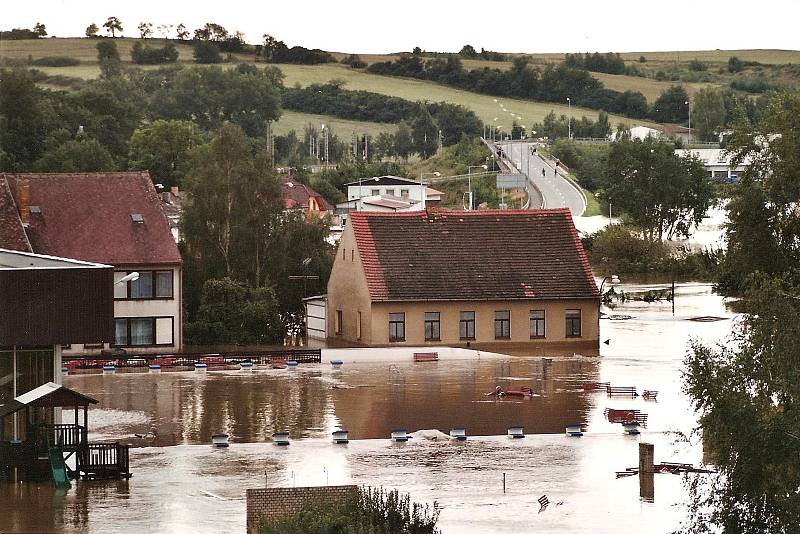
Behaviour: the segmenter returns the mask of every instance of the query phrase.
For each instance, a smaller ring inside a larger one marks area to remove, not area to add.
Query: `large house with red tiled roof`
[[[113,343],[64,346],[63,354],[93,354],[105,349],[122,349],[130,353],[179,351],[182,346],[182,287],[181,258],[158,195],[147,172],[120,172],[115,173],[23,174],[0,174],[0,248],[73,259],[113,266],[115,283],[135,271],[139,279],[114,284],[114,309],[115,339]]]
[[[285,209],[290,210],[302,210],[306,216],[319,216],[332,211],[332,207],[320,194],[310,187],[289,177],[284,177],[282,180],[282,191]]]
[[[355,212],[342,235],[327,290],[327,338],[343,344],[375,346],[414,345],[438,345],[525,349],[535,345],[597,349],[599,340],[599,291],[568,209],[409,212],[401,213]]]

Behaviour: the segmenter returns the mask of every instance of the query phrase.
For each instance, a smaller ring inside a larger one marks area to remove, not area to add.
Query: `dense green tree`
[[[36,172],[103,172],[116,170],[115,162],[107,149],[95,139],[87,138],[71,139],[45,152],[42,157],[33,164],[32,170]]]
[[[179,54],[177,49],[173,43],[167,43],[162,47],[153,47],[145,45],[140,42],[136,42],[133,46],[131,52],[131,58],[134,63],[139,64],[161,64],[175,62],[178,58]]]
[[[694,96],[693,103],[693,125],[697,137],[704,141],[717,141],[719,133],[722,131],[726,120],[726,111],[724,99],[721,92],[710,87],[701,89]]]
[[[85,36],[89,38],[96,38],[99,31],[99,28],[95,23],[91,23],[86,29],[85,32]]]
[[[98,53],[98,60],[101,73],[100,77],[104,79],[110,79],[119,76],[122,72],[122,65],[119,53],[115,42],[111,41],[101,40],[96,46]]]
[[[189,168],[191,161],[190,154],[192,149],[204,142],[198,126],[190,121],[170,120],[157,120],[152,125],[134,131],[129,141],[129,153],[128,168],[132,170],[148,170],[154,182],[163,184],[166,188],[176,185],[180,185]]]
[[[116,17],[112,16],[107,19],[103,26],[109,34],[110,33],[112,38],[116,38],[116,32],[123,32],[122,22]]]
[[[203,286],[199,308],[190,321],[186,323],[185,334],[188,343],[208,345],[215,344],[264,344],[282,342],[285,330],[277,301],[271,288],[263,287],[254,288],[230,278],[206,280]]]
[[[201,64],[213,64],[222,62],[219,46],[214,42],[207,40],[197,40],[193,46],[193,57],[195,62]]]
[[[605,172],[601,178],[601,197],[626,213],[631,223],[641,230],[649,241],[677,235],[688,236],[693,226],[699,224],[715,200],[715,191],[701,162],[695,158],[675,156],[673,145],[648,138],[643,141],[623,139],[612,144],[609,151]]]
[[[176,28],[176,35],[178,39],[182,41],[187,39],[190,35],[190,33],[186,28],[184,24],[180,23]]]
[[[694,479],[689,486],[692,499],[688,521],[683,530],[693,534],[717,532],[728,534],[796,533],[800,522],[800,414],[796,406],[800,397],[800,374],[797,345],[800,334],[800,287],[785,280],[756,276],[751,278],[744,300],[748,314],[734,324],[731,343],[720,346],[706,346],[694,341],[685,362],[686,367],[684,388],[699,413],[704,448],[714,465],[716,473]]]
[[[198,67],[181,69],[175,72],[170,84],[159,88],[152,94],[150,112],[155,118],[191,120],[207,130],[219,128],[225,120],[242,126],[247,135],[254,137],[264,135],[267,122],[277,120],[280,114],[280,97],[279,88],[273,72],[267,69],[258,69],[250,65],[240,65],[233,69],[224,70],[218,67]]]
[[[420,154],[422,158],[427,158],[436,153],[439,143],[439,130],[433,118],[425,106],[419,105],[415,114],[410,122],[411,133],[413,141],[414,151]]]
[[[394,135],[394,154],[404,161],[407,161],[409,157],[414,150],[414,144],[411,130],[406,123],[401,123],[398,127]]]
[[[42,23],[38,22],[34,25],[33,30],[33,31],[37,36],[38,37],[43,37],[47,36],[46,26]]]
[[[462,56],[468,58],[474,58],[478,56],[478,53],[472,45],[466,43],[462,48],[458,54]]]
[[[681,124],[686,124],[688,120],[688,102],[689,98],[685,89],[680,86],[672,86],[661,93],[657,100],[653,104],[652,117],[655,121]]]
[[[728,72],[733,73],[741,72],[744,68],[744,62],[737,57],[733,56],[729,58],[727,65]]]
[[[152,23],[148,22],[140,22],[137,27],[139,31],[141,39],[145,39],[151,36],[153,32],[152,27]]]

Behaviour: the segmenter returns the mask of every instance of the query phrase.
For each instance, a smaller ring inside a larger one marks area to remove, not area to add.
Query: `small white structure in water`
[[[67,376],[69,373],[69,368],[67,367],[63,367],[62,366],[61,371],[64,376]]]
[[[287,446],[290,444],[289,439],[289,433],[285,431],[280,432],[274,432],[272,435],[274,445],[283,446]]]
[[[333,432],[332,435],[333,439],[333,443],[338,444],[345,444],[349,443],[348,432],[349,431],[342,429]]]
[[[407,442],[409,438],[408,434],[406,429],[393,429],[391,432],[391,440],[395,442]]]
[[[208,367],[207,363],[198,362],[194,364],[195,371],[207,371]]]
[[[508,428],[507,432],[509,437],[517,439],[525,437],[524,432],[524,427],[520,426],[513,426]]]
[[[580,423],[571,423],[566,425],[565,431],[569,436],[574,437],[581,437],[583,434],[582,429]]]
[[[287,364],[288,367],[296,367],[298,366],[298,362],[295,360],[287,360],[286,364]]]
[[[105,364],[107,365],[103,365],[102,370],[104,374],[109,373],[114,373],[116,369],[115,365],[109,364]]]
[[[252,371],[253,369],[253,362],[251,361],[241,361],[239,364],[241,370]]]
[[[330,360],[331,365],[335,368],[341,367],[342,366],[344,362],[342,360],[338,359],[332,359],[334,360]]]
[[[632,435],[636,435],[640,434],[639,427],[640,425],[638,421],[627,421],[622,423],[625,433]]]
[[[467,429],[458,427],[450,430],[450,438],[460,441],[464,441],[467,439],[466,430]]]
[[[215,447],[224,448],[229,446],[229,435],[225,433],[220,433],[212,435],[212,445]]]
[[[149,364],[148,367],[150,373],[160,373],[161,371],[161,365],[157,364]]]

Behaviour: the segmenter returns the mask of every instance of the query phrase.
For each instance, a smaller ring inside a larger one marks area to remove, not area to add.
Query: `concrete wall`
[[[589,299],[573,300],[549,300],[434,302],[415,302],[373,303],[371,320],[372,328],[370,339],[372,345],[409,346],[434,345],[463,345],[467,342],[459,337],[460,311],[475,311],[475,338],[469,345],[482,346],[564,344],[574,344],[582,347],[599,346],[599,308],[597,300]],[[388,315],[397,312],[405,312],[406,341],[389,343]],[[424,312],[440,312],[440,341],[424,341]],[[545,309],[545,338],[530,339],[529,311],[536,309]],[[566,338],[565,313],[567,309],[580,309],[582,326],[580,338]],[[510,310],[510,339],[495,340],[495,311]]]
[[[256,534],[260,523],[262,519],[274,519],[293,514],[301,509],[306,502],[317,500],[330,500],[335,501],[343,499],[355,493],[359,487],[353,485],[346,485],[342,486],[301,487],[293,488],[270,488],[248,489],[246,495],[247,533]]]
[[[370,334],[372,330],[370,315],[370,299],[365,275],[356,243],[352,225],[348,224],[343,233],[338,246],[336,257],[328,285],[327,293],[328,297],[327,306],[327,331],[329,339],[344,341],[357,344],[371,344]],[[336,334],[336,322],[337,310],[342,311],[343,321],[343,334]],[[359,338],[359,311],[361,315],[361,334]]]

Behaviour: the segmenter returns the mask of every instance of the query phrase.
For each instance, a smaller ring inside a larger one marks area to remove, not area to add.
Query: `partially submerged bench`
[[[438,353],[436,352],[420,352],[418,353],[413,353],[414,362],[434,362],[439,360]]]
[[[638,396],[635,386],[614,386],[608,385],[606,389],[608,397],[615,396],[628,396],[634,398]]]

